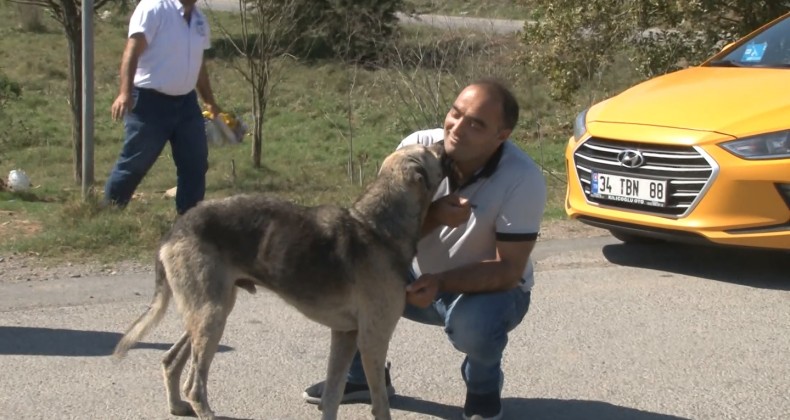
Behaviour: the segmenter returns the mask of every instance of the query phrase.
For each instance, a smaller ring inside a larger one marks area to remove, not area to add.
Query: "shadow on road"
[[[658,243],[656,244],[624,244],[608,245],[603,247],[603,255],[610,262],[620,265],[657,270],[759,288],[790,291],[790,256],[787,252],[748,249],[700,246],[680,244]]]
[[[113,332],[42,328],[34,327],[16,327],[0,326],[0,355],[71,356],[77,357],[106,356],[111,355],[122,334]],[[167,350],[173,345],[166,343],[150,343],[140,342],[134,348]],[[219,352],[225,352],[234,350],[230,347],[220,345]]]
[[[648,412],[597,401],[548,399],[512,398],[503,398],[504,420],[526,419],[537,420],[581,420],[596,419],[619,420],[684,420],[683,417]],[[394,409],[423,414],[444,419],[456,419],[461,417],[463,408],[399,395],[392,400],[391,407]]]

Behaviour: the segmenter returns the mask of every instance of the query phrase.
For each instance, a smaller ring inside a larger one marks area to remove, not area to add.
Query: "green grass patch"
[[[404,136],[415,130],[438,126],[459,89],[477,76],[496,75],[511,81],[522,105],[522,118],[513,139],[545,169],[551,191],[546,218],[564,217],[564,148],[575,109],[560,107],[550,99],[539,76],[528,74],[518,60],[520,44],[516,37],[438,32],[429,28],[406,28],[398,44],[399,57],[376,69],[363,68],[330,61],[285,59],[277,62],[277,85],[270,99],[264,127],[263,168],[252,167],[250,137],[238,146],[211,147],[206,197],[213,198],[244,192],[264,192],[306,205],[329,203],[348,206],[376,174],[378,166]],[[175,185],[175,170],[168,146],[137,190],[138,194],[125,211],[101,211],[98,204],[104,182],[119,152],[123,137],[122,124],[111,121],[109,109],[117,93],[119,60],[124,46],[128,16],[116,12],[107,20],[96,19],[95,65],[95,192],[84,201],[72,176],[71,117],[68,101],[68,47],[58,23],[44,17],[44,29],[30,33],[8,25],[0,29],[0,72],[21,86],[21,96],[0,107],[0,176],[5,178],[11,169],[24,168],[35,187],[27,193],[0,192],[1,238],[0,251],[32,252],[52,258],[110,261],[132,258],[149,258],[159,239],[175,217],[174,202],[163,193]],[[232,53],[211,60],[209,66],[215,94],[222,107],[252,123],[250,90],[234,68]],[[0,19],[10,23],[16,19],[15,8],[0,2]],[[235,17],[217,13],[217,22],[233,29]]]

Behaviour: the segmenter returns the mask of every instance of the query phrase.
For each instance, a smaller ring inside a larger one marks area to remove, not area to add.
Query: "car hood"
[[[786,88],[790,83],[790,69],[699,67],[695,67],[665,75],[644,82],[592,107],[587,114],[587,121],[647,125],[715,132],[738,137],[790,128],[790,96]]]

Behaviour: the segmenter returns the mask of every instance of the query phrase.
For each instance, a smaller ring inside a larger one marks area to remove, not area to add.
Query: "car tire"
[[[610,234],[619,240],[627,244],[650,244],[663,242],[659,239],[650,237],[642,236],[628,232],[622,231],[623,230],[610,229]]]

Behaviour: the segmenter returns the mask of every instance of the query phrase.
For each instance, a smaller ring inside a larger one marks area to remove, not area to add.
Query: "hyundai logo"
[[[629,150],[631,149],[622,151],[618,154],[617,158],[621,165],[628,168],[636,168],[640,167],[645,164],[645,159],[641,152],[637,150]]]

